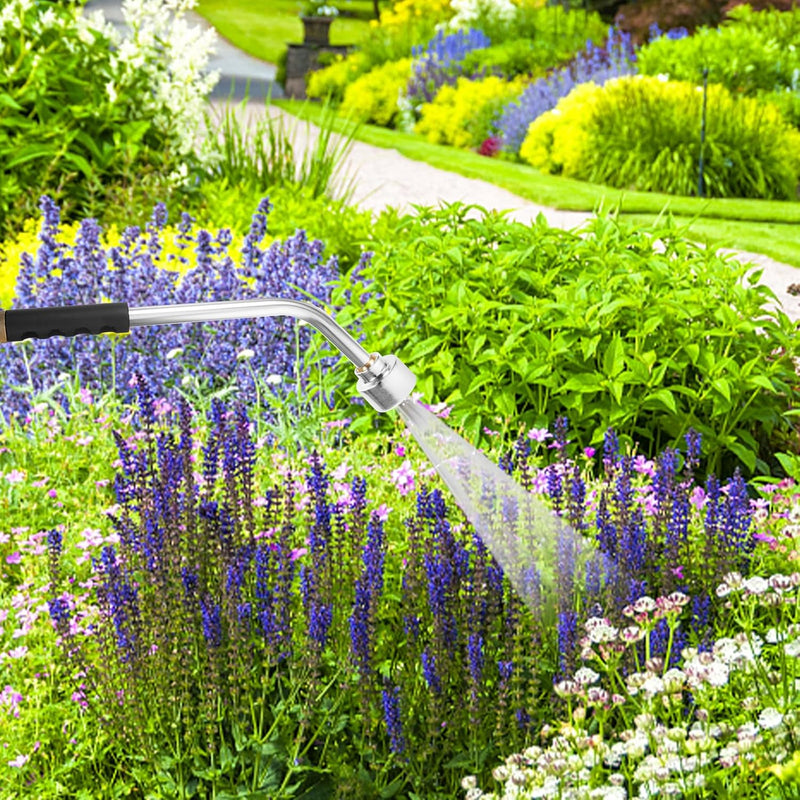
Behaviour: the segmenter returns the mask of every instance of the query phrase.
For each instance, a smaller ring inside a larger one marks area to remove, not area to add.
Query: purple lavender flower
[[[59,630],[62,628],[63,624],[69,621],[70,615],[70,610],[69,603],[62,597],[56,597],[48,601],[48,609],[51,618]]]
[[[727,483],[722,512],[721,527],[721,536],[725,547],[734,560],[734,565],[741,570],[746,570],[749,566],[750,556],[754,548],[755,542],[750,532],[752,521],[752,510],[746,484],[737,466],[732,478]]]
[[[61,532],[56,529],[51,529],[47,535],[47,544],[49,552],[56,558],[60,557],[62,552],[63,544]]]
[[[60,213],[50,198],[41,199],[44,224],[36,257],[23,257],[14,300],[14,308],[101,302],[108,299],[139,306],[279,296],[305,301],[311,296],[326,304],[339,275],[336,258],[323,260],[323,243],[309,240],[301,230],[284,242],[274,241],[266,250],[261,247],[270,206],[267,200],[261,202],[243,249],[242,262],[237,266],[228,255],[225,234],[215,242],[207,231],[194,231],[188,214],[181,220],[182,244],[195,248],[198,265],[179,280],[178,272],[159,267],[165,215],[163,204],[156,207],[143,245],[132,228],[123,233],[120,245],[105,252],[100,243],[100,230],[95,220],[82,221],[74,247],[56,243]],[[5,411],[27,414],[32,396],[11,387],[29,385],[34,393],[54,388],[56,401],[64,397],[57,378],[63,373],[76,373],[82,385],[100,393],[112,389],[126,401],[134,400],[139,374],[150,392],[160,392],[180,384],[190,363],[192,378],[212,391],[233,381],[239,385],[241,402],[253,405],[257,396],[252,374],[277,374],[292,378],[274,391],[287,391],[294,381],[306,382],[309,370],[302,360],[297,364],[295,342],[296,322],[289,318],[265,318],[257,320],[234,320],[213,325],[154,326],[152,330],[135,328],[128,337],[80,337],[70,340],[57,338],[30,342],[27,366],[19,347],[0,350],[0,370],[6,379],[0,393]],[[307,326],[298,330],[300,354],[307,351],[313,332]],[[235,357],[246,348],[256,354],[246,364]],[[321,363],[324,369],[336,362],[336,356],[326,356]],[[180,357],[168,358],[169,353],[180,353]]]
[[[470,633],[467,645],[468,666],[471,679],[474,686],[479,685],[482,679],[484,664],[484,644],[483,637],[478,633]]]
[[[202,621],[202,628],[204,637],[209,647],[215,649],[220,647],[222,643],[222,633],[221,610],[220,605],[207,598],[200,600],[200,606]]]
[[[599,47],[589,42],[584,50],[567,66],[554,70],[548,75],[530,84],[517,99],[506,104],[495,125],[502,135],[503,149],[509,152],[518,153],[531,123],[542,114],[554,108],[559,100],[567,95],[579,84],[591,81],[600,86],[610,79],[636,73],[636,53],[629,34],[611,28],[605,43]]]
[[[559,659],[558,674],[563,677],[569,673],[574,662],[576,644],[577,640],[577,613],[573,610],[565,610],[558,613],[557,632]]]

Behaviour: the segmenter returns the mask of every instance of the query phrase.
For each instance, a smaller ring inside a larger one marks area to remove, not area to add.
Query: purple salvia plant
[[[447,35],[440,29],[425,47],[421,46],[414,47],[412,51],[414,58],[411,77],[406,93],[408,98],[414,107],[431,102],[443,85],[455,85],[458,79],[463,73],[463,62],[466,55],[470,52],[490,46],[491,42],[483,32],[473,29],[466,31],[461,30]]]

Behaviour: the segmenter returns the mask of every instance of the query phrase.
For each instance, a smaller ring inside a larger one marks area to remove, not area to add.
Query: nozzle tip
[[[375,352],[367,363],[356,371],[358,378],[357,388],[360,394],[379,412],[383,412],[393,409],[409,397],[416,383],[416,377],[403,362],[393,355],[383,356]]]

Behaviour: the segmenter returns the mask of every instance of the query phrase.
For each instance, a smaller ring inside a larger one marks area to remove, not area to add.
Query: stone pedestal
[[[337,45],[339,46],[306,44],[298,45],[289,43],[288,48],[286,67],[285,94],[288,98],[305,99],[306,95],[306,74],[319,69],[319,56],[323,53],[331,53],[345,55],[350,48],[346,45]]]

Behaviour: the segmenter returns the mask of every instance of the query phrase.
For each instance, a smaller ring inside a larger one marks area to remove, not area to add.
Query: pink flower
[[[46,476],[41,479],[32,482],[31,485],[36,488],[41,488],[45,486],[50,479]]]
[[[406,454],[406,450],[404,444],[396,444],[394,451],[398,457],[403,458]]]
[[[8,473],[4,476],[7,482],[11,484],[15,484],[24,481],[26,477],[26,473],[20,470],[14,469]]]
[[[753,534],[753,539],[759,541],[767,543],[770,547],[770,549],[777,549],[777,539],[774,537],[767,534],[757,532]]]
[[[632,466],[636,472],[652,477],[655,475],[655,465],[654,461],[646,459],[643,455],[638,455],[633,460]]]
[[[349,418],[343,418],[345,419],[337,420],[327,421],[322,424],[323,429],[338,429],[343,428],[350,424],[352,420]]]
[[[487,427],[484,427],[483,430],[484,433],[489,436],[495,436],[499,435],[499,431],[493,430]]]
[[[291,551],[290,558],[291,561],[295,561],[308,553],[307,548],[296,548]]]
[[[29,756],[24,755],[20,755],[13,759],[7,762],[9,766],[17,768],[21,768],[29,761]]]
[[[351,468],[347,463],[341,463],[331,474],[331,478],[335,481],[343,481],[346,477]]]
[[[702,486],[696,486],[693,490],[689,498],[690,502],[696,509],[700,510],[706,505],[707,501],[706,494]]]
[[[383,522],[387,521],[389,513],[393,510],[384,503],[383,502],[374,512],[375,514],[380,521]]]
[[[0,693],[0,706],[4,706],[8,708],[9,713],[15,718],[19,718],[19,703],[23,701],[24,698],[22,694],[14,690],[10,685],[6,685],[4,689]]]
[[[405,496],[414,489],[415,483],[414,479],[415,473],[409,461],[405,460],[400,467],[392,471],[391,478],[394,484],[401,496]]]
[[[6,557],[6,562],[11,565],[18,564],[21,562],[21,554],[18,550]]]
[[[49,489],[51,490],[48,490],[47,495],[51,498],[56,498],[58,494],[57,490],[53,489]]]
[[[491,157],[495,156],[500,149],[503,141],[497,136],[490,136],[482,142],[477,152],[482,156]]]
[[[546,428],[533,428],[528,433],[528,438],[529,438],[537,442],[543,442],[547,439],[552,437],[551,432]]]
[[[83,689],[85,685],[81,684],[80,688],[72,693],[71,700],[79,705],[83,709],[88,708],[88,703]]]
[[[88,388],[82,387],[79,391],[79,397],[82,403],[86,405],[92,405],[93,401],[92,393]]]
[[[588,459],[589,459],[593,458],[596,453],[596,449],[592,447],[587,447],[585,448],[584,449],[584,456]]]

